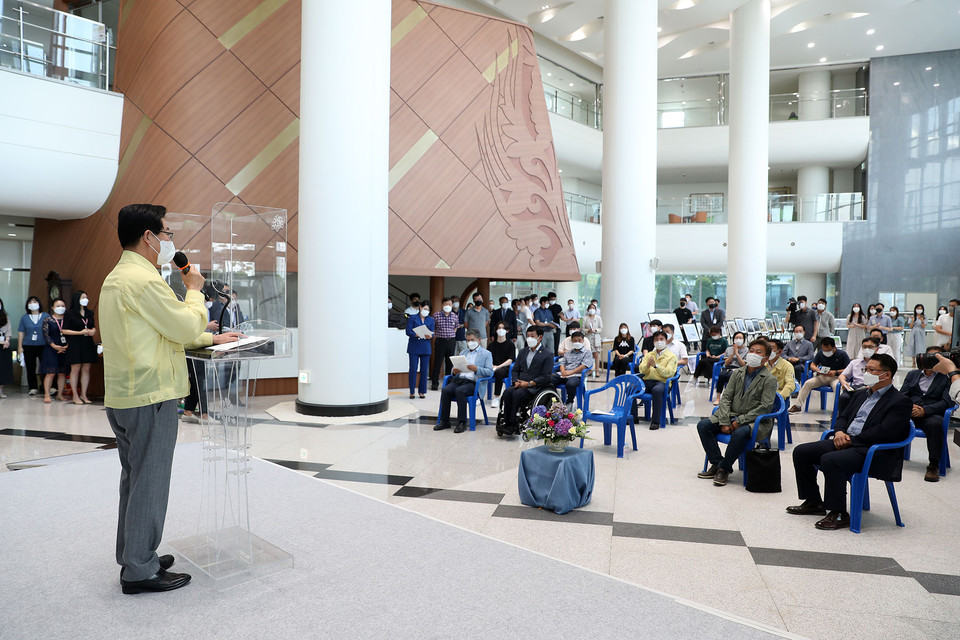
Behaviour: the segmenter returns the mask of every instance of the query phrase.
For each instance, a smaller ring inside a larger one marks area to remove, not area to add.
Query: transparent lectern
[[[219,590],[293,566],[293,557],[252,533],[248,494],[253,422],[248,413],[248,402],[255,395],[259,363],[266,359],[290,357],[293,344],[286,323],[287,210],[232,203],[218,203],[199,230],[197,216],[167,214],[166,220],[178,237],[189,238],[181,249],[206,277],[205,293],[213,333],[236,331],[243,335],[242,340],[206,348],[188,348],[186,354],[192,384],[197,391],[197,412],[201,417],[203,476],[197,534],[170,544],[216,582]],[[175,291],[183,285],[176,276],[169,280]]]

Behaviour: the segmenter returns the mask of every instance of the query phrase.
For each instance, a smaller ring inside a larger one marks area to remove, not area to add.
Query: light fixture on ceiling
[[[660,33],[662,32],[662,27],[658,26],[657,28],[657,32]]]
[[[706,102],[711,102],[711,100],[712,99],[708,98],[707,97]]]
[[[552,73],[550,72],[549,71],[546,75],[549,77],[552,77]]]
[[[819,60],[820,63],[825,63],[827,60],[827,58],[825,57],[821,57]]]
[[[558,169],[558,173],[562,173],[563,171],[563,169]]]
[[[8,236],[11,237],[16,237],[16,234],[14,233],[8,233]]]
[[[571,82],[568,86],[573,87],[574,85],[575,84]]]
[[[940,83],[934,83],[933,87],[938,88],[940,85]]]
[[[685,106],[686,105],[686,101],[682,101],[682,106]],[[937,86],[939,85],[934,85]]]
[[[893,83],[893,86],[900,86],[900,82],[898,81]]]
[[[929,67],[925,67],[925,71],[930,71],[932,70],[932,66],[927,66]]]
[[[876,51],[880,51],[884,50],[884,45],[879,45],[876,47]]]
[[[541,5],[540,10],[543,11],[544,11],[550,8],[550,5]]]
[[[813,48],[815,47],[815,43],[814,42],[810,42],[808,43],[807,44],[807,48]]]
[[[871,28],[866,31],[866,35],[868,35],[869,36],[874,34],[876,30]]]

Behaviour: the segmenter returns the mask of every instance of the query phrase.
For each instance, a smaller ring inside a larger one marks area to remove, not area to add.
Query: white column
[[[798,194],[800,199],[801,215],[801,222],[815,222],[818,218],[818,195],[829,193],[830,169],[825,166],[811,166],[798,168]]]
[[[799,108],[798,115],[800,120],[821,120],[831,117],[831,72],[825,69],[805,72],[799,75]],[[818,217],[817,204],[817,195],[829,192],[829,168],[824,166],[813,166],[809,167],[801,167],[798,172],[798,192],[801,202],[801,220],[805,222],[815,221]]]
[[[385,411],[387,404],[386,300],[388,292],[388,197],[391,0],[317,1],[302,2],[299,188],[299,272],[298,303],[300,370],[309,374],[310,383],[299,385],[297,412],[313,415],[363,415]],[[349,304],[350,331],[362,340],[343,340],[343,318],[333,313],[332,304]],[[332,87],[340,99],[330,100]]]
[[[764,317],[766,285],[768,162],[769,152],[769,36],[770,0],[750,0],[731,14],[729,141],[730,145],[728,238],[728,270],[726,311],[727,317]]]
[[[627,322],[635,335],[639,335],[639,325],[654,308],[654,272],[649,263],[655,255],[656,224],[657,116],[657,3],[633,0],[605,0],[604,42],[602,220],[601,303],[604,311],[605,335],[615,335],[620,322]]]

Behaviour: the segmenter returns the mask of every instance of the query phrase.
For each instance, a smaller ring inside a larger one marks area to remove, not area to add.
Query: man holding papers
[[[453,432],[460,433],[466,430],[467,410],[467,398],[475,394],[480,395],[486,392],[485,383],[477,389],[477,380],[493,376],[493,365],[491,352],[480,346],[480,334],[476,329],[466,331],[467,347],[459,356],[450,357],[453,367],[451,371],[452,377],[442,390],[441,395],[440,415],[434,430],[438,431],[451,428],[450,417],[451,401],[456,398],[458,409],[458,423]]]

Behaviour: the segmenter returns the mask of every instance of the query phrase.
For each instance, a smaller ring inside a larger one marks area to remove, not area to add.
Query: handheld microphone
[[[180,270],[184,275],[189,271],[191,266],[187,257],[183,252],[178,251],[174,254],[173,261]]]

